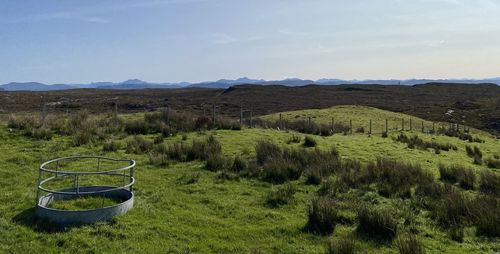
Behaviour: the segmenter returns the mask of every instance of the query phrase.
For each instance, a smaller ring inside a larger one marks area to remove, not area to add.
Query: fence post
[[[372,132],[372,121],[370,118],[369,123],[369,133],[371,136]]]
[[[388,121],[386,118],[385,123],[385,131],[387,135],[388,133]]]
[[[404,126],[405,122],[404,124],[404,118],[402,118],[402,131],[404,131]]]
[[[311,117],[308,117],[308,124],[310,127],[311,123]]]
[[[422,119],[421,125],[422,123],[422,133],[425,133],[424,125],[424,121]]]
[[[331,122],[331,129],[333,133],[334,130],[334,117],[332,117]]]
[[[434,134],[435,132],[435,122],[433,122],[433,128],[432,126],[433,132]]]
[[[350,125],[350,134],[354,133],[353,132],[352,125],[352,120],[349,120],[350,123],[349,127]]]
[[[409,123],[410,126],[408,127],[410,127],[410,131],[412,131],[412,118],[410,118]]]

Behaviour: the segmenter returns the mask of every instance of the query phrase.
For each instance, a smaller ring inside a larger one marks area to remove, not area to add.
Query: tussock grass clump
[[[457,150],[458,148],[454,145],[446,143],[440,143],[433,141],[425,141],[416,135],[412,137],[407,137],[405,133],[401,133],[397,136],[396,141],[403,143],[406,143],[410,149],[414,149],[416,148],[426,150],[430,148],[435,150],[435,153],[439,153],[441,152],[436,152],[441,150],[446,151],[453,150]]]
[[[325,254],[351,254],[355,253],[355,240],[354,235],[350,234],[348,235],[342,236],[336,239],[331,239],[328,243]]]
[[[482,170],[480,173],[480,191],[487,194],[500,195],[500,174],[497,173],[489,170]]]
[[[164,141],[164,136],[162,135],[157,135],[156,137],[155,135],[154,141],[153,139],[154,144],[162,144]]]
[[[392,241],[396,234],[397,228],[397,222],[393,219],[389,210],[378,209],[366,206],[362,206],[358,211],[357,215],[358,221],[357,232],[368,238],[381,241]]]
[[[470,201],[466,197],[464,194],[457,191],[451,191],[446,193],[439,199],[435,201],[431,210],[431,214],[438,222],[442,226],[446,228],[463,225],[467,223],[470,219],[471,213]]]
[[[400,254],[423,254],[425,253],[425,249],[421,242],[420,242],[414,234],[406,234],[398,236],[398,237],[396,241],[396,245],[398,248]]]
[[[25,131],[25,136],[33,138],[37,140],[48,140],[52,139],[53,133],[52,135],[52,131],[48,128],[47,127],[33,128],[28,127]]]
[[[486,165],[490,168],[493,168],[500,169],[500,159],[494,158],[490,158],[492,157],[485,159],[484,161]]]
[[[356,129],[356,133],[364,133],[365,131],[364,127],[359,127]]]
[[[473,146],[466,145],[466,152],[468,156],[474,159],[474,164],[481,165],[482,163],[482,157],[483,155],[481,150],[476,146],[472,147]]]
[[[297,149],[284,149],[273,143],[265,141],[259,141],[256,146],[257,161],[259,165],[262,165],[262,174],[263,179],[274,183],[282,183],[289,180],[295,180],[299,178],[305,170],[312,178],[315,178],[314,183],[319,184],[321,178],[326,177],[333,173],[340,163],[338,152],[335,148],[328,151],[322,151],[318,149],[312,150],[308,150],[303,148]]]
[[[292,135],[287,141],[287,144],[296,143],[300,143],[302,139],[299,135],[294,135],[296,134]]]
[[[445,184],[438,182],[433,182],[435,181],[419,185],[415,190],[415,194],[419,196],[432,198],[435,199],[440,198],[446,193],[450,193],[448,192],[452,191],[452,186],[447,184]]]
[[[312,201],[308,208],[307,212],[307,216],[308,220],[305,226],[305,230],[312,233],[322,235],[327,235],[333,233],[337,223],[338,219],[337,213],[334,201],[327,197],[315,197]]]
[[[116,141],[112,140],[109,140],[103,144],[103,148],[102,151],[105,152],[114,152],[120,149],[120,143]]]
[[[176,182],[179,184],[186,185],[193,184],[199,182],[201,175],[199,172],[193,172],[195,173],[185,174],[181,175],[177,180]]]
[[[472,203],[473,217],[473,223],[476,228],[476,234],[479,235],[489,237],[500,237],[500,198],[486,195],[481,195],[476,198]]]
[[[222,171],[228,168],[228,162],[226,158],[219,153],[209,153],[206,159],[205,168],[210,171]]]
[[[142,154],[144,154],[150,151],[153,147],[153,142],[147,140],[142,136],[135,136],[131,139],[127,140],[126,145],[126,149],[127,153]]]
[[[82,146],[88,144],[93,144],[97,143],[99,138],[93,133],[90,131],[79,131],[72,135],[72,145],[76,147]]]
[[[456,137],[462,140],[466,140],[470,142],[482,143],[485,141],[477,137],[472,136],[470,133],[464,132],[460,132],[460,131],[453,128],[439,128],[438,131],[438,133],[443,134],[450,137]]]
[[[462,243],[464,239],[464,227],[459,225],[457,226],[451,226],[447,233],[449,238],[457,242]]]
[[[441,164],[440,166],[439,164],[440,180],[448,182],[452,184],[458,183],[462,188],[467,189],[473,189],[476,180],[476,176],[473,170],[459,165],[454,165],[446,166]]]
[[[244,158],[240,156],[236,156],[234,159],[234,160],[231,167],[231,171],[239,173],[240,172],[244,171],[248,169],[248,161]]]
[[[304,140],[303,146],[306,147],[315,147],[317,145],[317,141],[312,137],[310,136],[306,136]]]
[[[40,119],[32,115],[10,115],[7,122],[7,126],[10,128],[16,129],[23,130],[31,128],[31,129],[35,128],[39,128],[41,126]]]
[[[169,161],[169,157],[165,154],[157,153],[149,153],[148,156],[148,160],[149,164],[157,166],[165,166],[169,165],[170,159]]]
[[[318,190],[317,194],[320,196],[327,196],[334,197],[339,193],[343,193],[347,191],[348,190],[348,186],[343,182],[338,179],[334,179],[330,177],[325,181],[322,182],[320,187]]]
[[[376,163],[372,163],[367,166],[365,176],[364,174],[365,181],[370,183],[377,182],[379,183],[379,191],[383,196],[398,195],[408,195],[412,187],[421,184],[425,184],[433,181],[433,177],[432,174],[426,171],[418,164],[404,163],[386,158],[378,158]]]
[[[291,203],[293,199],[294,194],[296,193],[296,189],[293,185],[289,184],[285,184],[285,185],[279,187],[269,192],[265,199],[265,202],[267,206],[274,208]]]

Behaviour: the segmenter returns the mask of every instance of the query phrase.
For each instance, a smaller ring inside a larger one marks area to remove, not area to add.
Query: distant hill
[[[20,83],[16,82],[13,82],[0,86],[1,89],[8,91],[44,91],[61,90],[74,89],[75,87],[68,85],[62,84],[48,85],[40,83],[34,82],[28,82]]]
[[[491,84],[500,85],[500,78],[477,79],[444,79],[440,80],[424,79],[394,80],[396,79],[384,80],[354,80],[330,79],[306,80],[295,78],[291,78],[280,80],[272,80],[254,79],[243,77],[234,80],[228,79],[221,79],[216,81],[212,81],[196,83],[183,82],[175,83],[157,83],[149,82],[137,79],[132,79],[117,83],[111,82],[97,82],[86,84],[56,84],[50,85],[34,82],[21,83],[15,82],[0,86],[0,89],[11,91],[45,91],[75,89],[85,89],[89,88],[96,89],[111,89],[124,90],[160,88],[202,88],[225,89],[237,85],[280,85],[292,87],[310,85],[356,85],[366,85],[370,84],[387,85],[405,85],[410,86],[422,84],[433,83],[466,84]]]

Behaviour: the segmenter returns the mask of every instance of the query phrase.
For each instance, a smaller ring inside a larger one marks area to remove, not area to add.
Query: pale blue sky
[[[97,81],[121,81],[132,77],[155,82],[199,81],[246,76],[254,78],[274,79],[297,77],[310,79],[327,78],[361,79],[392,78],[398,79],[415,78],[476,78],[500,76],[500,1],[492,0],[249,0],[146,0],[139,1],[121,0],[112,1],[98,0],[43,0],[0,0],[0,83],[15,81],[38,81],[48,83],[79,83]]]

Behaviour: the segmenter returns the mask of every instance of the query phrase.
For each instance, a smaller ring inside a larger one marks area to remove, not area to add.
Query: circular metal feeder
[[[75,224],[89,224],[101,221],[106,221],[111,219],[117,215],[123,214],[133,207],[134,198],[133,189],[135,181],[134,174],[135,161],[131,160],[121,160],[103,157],[93,156],[75,156],[60,158],[48,161],[42,164],[39,169],[38,187],[36,197],[36,213],[38,217],[46,219],[53,223],[62,225]],[[53,202],[82,198],[95,197],[110,198],[120,202],[110,206],[104,206],[104,200],[102,206],[94,209],[82,210],[63,210],[50,207]],[[72,163],[78,164],[76,166],[66,165]]]

